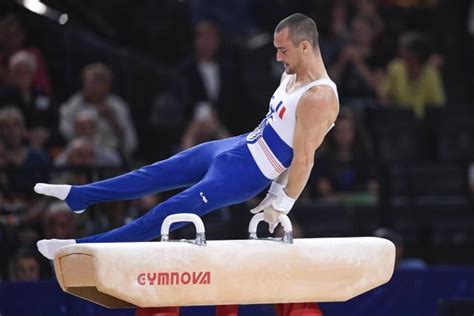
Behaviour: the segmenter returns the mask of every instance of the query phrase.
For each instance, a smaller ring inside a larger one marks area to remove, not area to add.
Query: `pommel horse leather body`
[[[388,240],[372,237],[351,238],[311,238],[295,239],[292,244],[268,240],[244,240],[210,241],[203,247],[187,242],[100,243],[92,244],[76,244],[62,248],[56,253],[54,261],[57,278],[63,290],[69,293],[111,308],[130,307],[192,306],[205,305],[252,304],[345,301],[389,281],[393,273],[395,257],[395,246]]]

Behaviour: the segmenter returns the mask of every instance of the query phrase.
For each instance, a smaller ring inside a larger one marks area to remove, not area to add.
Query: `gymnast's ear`
[[[308,52],[312,51],[312,46],[310,42],[306,40],[304,40],[300,42],[299,46],[302,50],[303,54],[307,53]]]

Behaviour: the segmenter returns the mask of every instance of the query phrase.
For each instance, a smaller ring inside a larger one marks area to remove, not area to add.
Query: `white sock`
[[[37,245],[38,249],[41,254],[47,258],[51,260],[54,260],[54,256],[57,250],[65,246],[74,244],[77,242],[73,239],[62,239],[64,240],[58,239],[45,239],[37,241]]]
[[[49,196],[55,197],[61,200],[65,200],[69,193],[71,189],[71,185],[58,185],[42,183],[37,183],[34,188],[34,191],[37,193]]]

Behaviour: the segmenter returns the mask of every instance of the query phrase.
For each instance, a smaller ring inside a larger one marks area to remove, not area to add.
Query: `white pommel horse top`
[[[57,279],[63,291],[110,308],[216,305],[237,304],[257,304],[309,302],[328,302],[345,301],[385,283],[389,281],[393,273],[395,258],[395,247],[389,240],[372,237],[340,238],[305,238],[293,240],[291,223],[286,216],[280,216],[280,221],[284,227],[285,235],[282,240],[258,239],[256,235],[257,225],[264,218],[261,212],[251,220],[249,227],[250,240],[205,241],[204,226],[200,218],[193,214],[178,214],[168,217],[162,225],[162,242],[76,244],[60,248],[55,255],[54,262]],[[171,222],[191,221],[195,223],[197,236],[195,241],[172,242],[167,239]]]

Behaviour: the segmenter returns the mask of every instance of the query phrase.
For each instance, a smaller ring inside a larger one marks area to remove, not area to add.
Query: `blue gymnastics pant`
[[[96,203],[106,201],[135,199],[150,194],[178,188],[188,188],[163,202],[158,204],[141,217],[123,226],[107,232],[78,239],[77,243],[100,242],[128,242],[152,240],[160,235],[161,225],[163,221],[168,215],[185,212],[193,213],[202,216],[211,211],[226,206],[243,202],[256,195],[272,182],[262,174],[251,155],[246,144],[246,134],[244,135],[202,144],[177,154],[168,159],[155,163],[117,177],[81,186],[72,186],[71,190],[66,199],[66,203],[74,210],[79,210]],[[171,226],[176,229],[184,225],[184,223]]]

